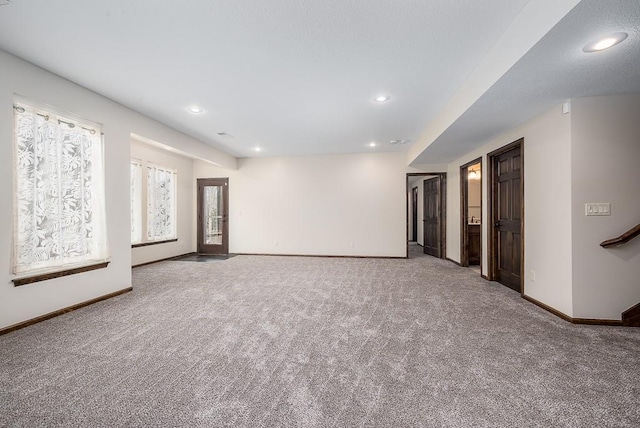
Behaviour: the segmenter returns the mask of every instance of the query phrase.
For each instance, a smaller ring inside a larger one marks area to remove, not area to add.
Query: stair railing
[[[618,237],[607,240],[600,243],[600,247],[607,248],[618,246],[624,244],[628,242],[640,234],[640,224],[639,224],[629,230]]]

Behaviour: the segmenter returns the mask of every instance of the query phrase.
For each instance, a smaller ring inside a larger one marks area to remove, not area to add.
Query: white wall
[[[6,225],[0,231],[0,271],[4,277],[0,284],[0,329],[81,302],[130,287],[131,283],[131,267],[129,192],[130,137],[133,133],[192,152],[203,158],[233,168],[236,163],[235,158],[126,108],[75,84],[4,52],[0,51],[0,152],[0,198],[5,202],[0,208],[0,224]],[[108,232],[111,254],[111,263],[107,268],[17,287],[12,286],[11,262],[12,222],[13,214],[11,201],[13,184],[12,159],[13,98],[15,94],[103,124],[105,149],[106,197]]]
[[[572,166],[573,282],[573,311],[575,317],[586,318],[620,319],[621,312],[640,302],[640,237],[621,247],[604,249],[599,246],[600,242],[618,236],[640,222],[640,122],[638,114],[640,110],[640,95],[634,95],[584,98],[572,100]],[[589,202],[611,202],[611,216],[601,217],[586,217],[584,205]]]
[[[198,161],[194,161],[194,178],[229,177],[230,218],[230,253],[381,256],[406,256],[406,153],[373,153],[368,154],[239,159],[237,171],[222,169]]]
[[[194,208],[193,190],[196,184],[193,178],[193,160],[167,151],[133,139],[131,143],[131,157],[140,160],[142,164],[142,242],[146,242],[147,202],[147,177],[146,168],[148,162],[177,170],[177,242],[173,242],[133,248],[131,250],[132,266],[152,261],[159,260],[196,251],[192,233],[195,213]]]
[[[524,293],[570,316],[573,314],[572,295],[571,200],[571,115],[562,115],[561,106],[557,107],[517,128],[500,135],[481,147],[449,164],[447,182],[447,257],[460,262],[460,166],[479,157],[483,158],[482,182],[484,195],[488,195],[487,153],[524,137],[525,230],[524,243],[525,254],[524,279]],[[482,227],[482,271],[486,274],[488,270],[488,255],[487,246],[490,221],[484,220]],[[482,219],[488,219],[488,197],[484,197]],[[532,281],[531,270],[536,271],[536,281]]]

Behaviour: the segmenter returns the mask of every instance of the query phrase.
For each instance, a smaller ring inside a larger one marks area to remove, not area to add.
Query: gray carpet
[[[0,337],[0,426],[21,427],[53,426],[78,427],[156,426],[243,427],[281,426],[304,427],[553,427],[640,427],[640,329],[571,325],[521,299],[518,294],[500,285],[482,280],[476,273],[448,262],[417,255],[409,260],[239,256],[218,263],[165,262],[133,269],[133,292]]]

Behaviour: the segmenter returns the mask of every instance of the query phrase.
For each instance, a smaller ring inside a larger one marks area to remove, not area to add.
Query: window
[[[140,161],[136,159],[132,159],[130,165],[130,172],[131,216],[131,243],[134,244],[142,242],[142,214],[141,210],[142,202],[142,165]]]
[[[101,131],[98,125],[85,121],[77,121],[65,115],[59,115],[48,109],[35,108],[21,101],[14,105],[14,150],[15,180],[14,203],[14,258],[13,269],[16,274],[53,272],[104,261],[108,256],[106,225],[104,203],[104,180]]]
[[[176,216],[176,191],[177,171],[160,166],[148,164],[147,169],[147,237],[149,241],[173,239],[177,237]]]

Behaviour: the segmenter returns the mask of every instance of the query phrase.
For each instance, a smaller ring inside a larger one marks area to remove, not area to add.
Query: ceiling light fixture
[[[379,95],[374,98],[374,101],[378,103],[382,103],[386,102],[390,100],[390,96],[386,95]]]
[[[260,152],[263,150],[259,147],[255,147],[254,150],[256,152]]]
[[[589,53],[602,51],[606,49],[610,48],[618,44],[627,38],[627,33],[621,32],[617,32],[619,33],[614,33],[606,37],[590,43],[583,48],[583,52]]]
[[[468,178],[469,180],[473,180],[480,179],[481,177],[481,172],[478,165],[473,167],[470,167],[468,171]],[[476,169],[470,169],[472,168],[478,168]]]
[[[377,144],[375,142],[371,142],[370,144],[369,142],[369,147],[376,147]]]
[[[190,112],[194,114],[199,114],[203,112],[203,110],[201,107],[194,105],[192,106],[190,106],[186,109]]]

